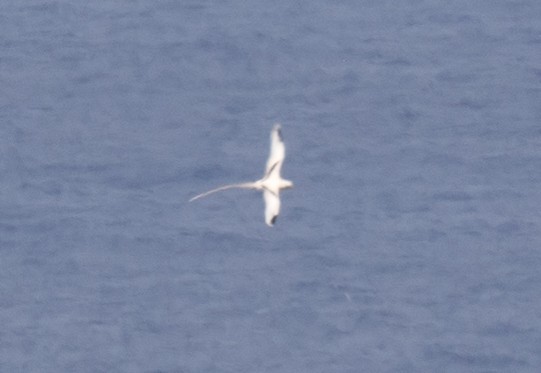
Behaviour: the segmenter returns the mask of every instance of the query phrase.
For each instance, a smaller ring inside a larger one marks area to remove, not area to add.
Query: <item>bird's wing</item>
[[[279,194],[264,188],[263,193],[265,204],[265,221],[268,226],[273,226],[279,214],[280,208],[280,201]]]
[[[269,177],[271,173],[279,176],[282,164],[285,157],[285,147],[281,133],[281,128],[280,124],[275,124],[271,132],[271,137],[270,152],[266,167],[265,174],[265,178]]]
[[[244,183],[225,185],[200,194],[191,198],[188,202],[191,202],[200,198],[202,198],[219,191],[235,188],[239,188],[250,189],[255,188],[255,187],[254,183],[250,182],[246,183]]]

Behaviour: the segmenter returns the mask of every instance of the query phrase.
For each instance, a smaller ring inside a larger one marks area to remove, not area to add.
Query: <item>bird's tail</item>
[[[244,183],[232,184],[219,187],[192,197],[189,201],[190,202],[194,201],[201,198],[205,197],[216,192],[234,188],[251,189],[255,188],[255,183],[251,182],[248,182]]]

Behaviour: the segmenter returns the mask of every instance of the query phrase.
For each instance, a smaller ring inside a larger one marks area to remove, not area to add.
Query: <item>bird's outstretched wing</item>
[[[272,191],[265,189],[264,188],[263,193],[265,204],[265,221],[268,226],[273,226],[279,214],[280,210],[280,201],[279,194],[275,193]]]
[[[279,176],[280,174],[282,164],[285,157],[285,147],[282,136],[281,131],[281,124],[275,124],[271,132],[271,137],[270,152],[266,167],[264,179],[268,177],[272,174]]]
[[[255,188],[255,184],[252,182],[246,182],[248,183],[243,183],[233,184],[222,186],[211,190],[200,194],[193,197],[188,201],[190,202],[205,197],[216,192],[234,188],[252,189]]]

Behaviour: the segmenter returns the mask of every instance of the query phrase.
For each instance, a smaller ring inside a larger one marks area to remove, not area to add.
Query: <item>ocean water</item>
[[[533,0],[429,1],[277,1],[272,3],[229,1],[110,1],[26,0],[0,3],[0,372],[538,372],[541,366],[541,62],[541,3]],[[296,185],[282,194],[282,212],[274,228],[264,225],[262,197],[255,191],[231,190],[188,204],[188,198],[219,185],[261,178],[268,153],[269,132],[274,122],[281,122],[288,153],[282,174]]]

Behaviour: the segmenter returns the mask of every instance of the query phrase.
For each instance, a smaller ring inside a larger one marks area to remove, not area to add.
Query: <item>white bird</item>
[[[282,165],[285,157],[285,147],[281,133],[281,128],[280,124],[275,124],[271,132],[270,154],[267,161],[265,173],[262,179],[252,182],[225,185],[198,195],[190,199],[190,202],[209,195],[216,192],[228,189],[235,188],[251,189],[262,190],[265,204],[265,221],[268,226],[273,226],[280,212],[280,191],[283,189],[292,188],[294,184],[290,181],[282,178],[280,174]]]

